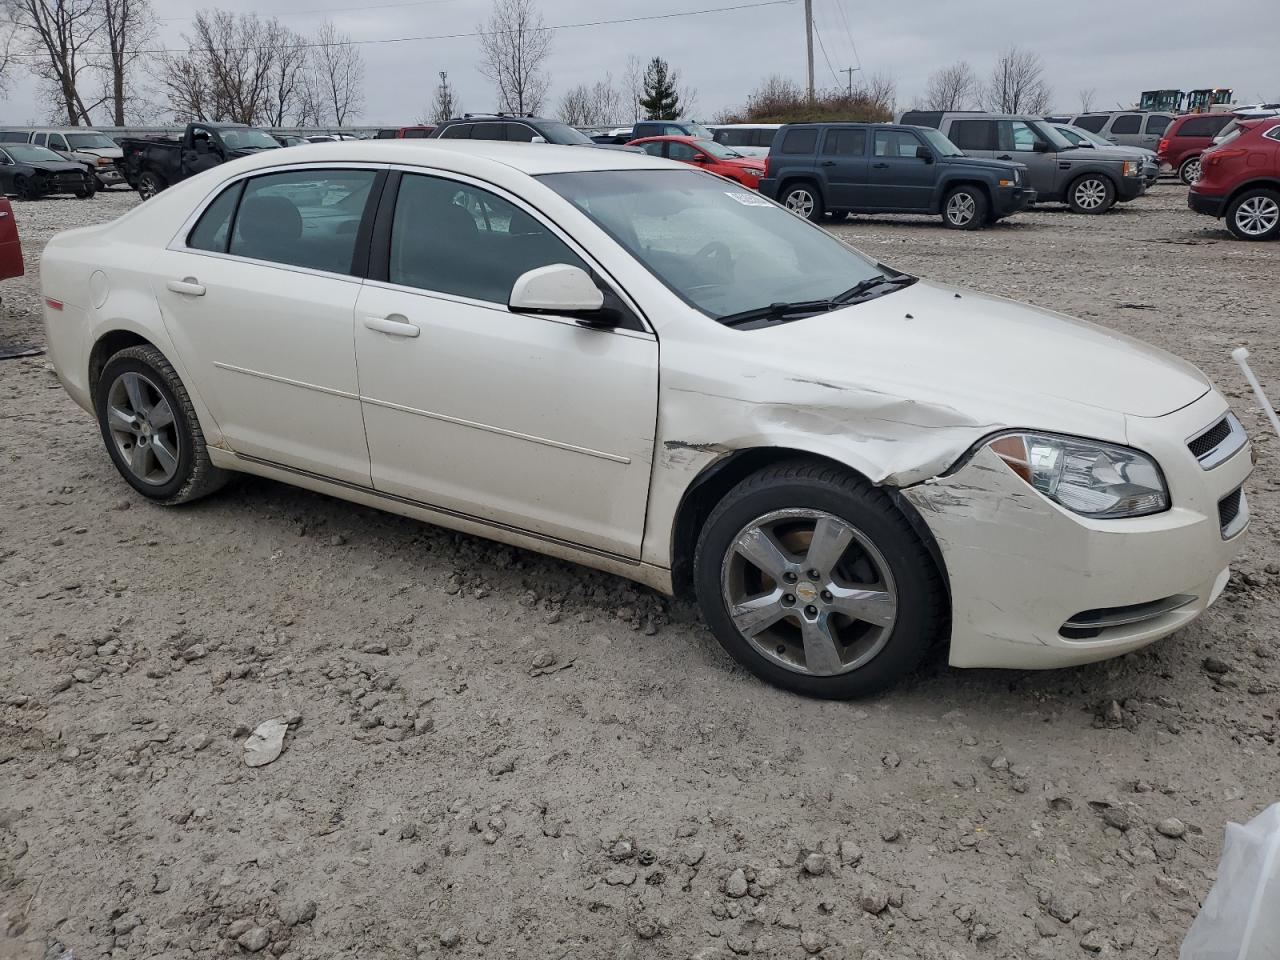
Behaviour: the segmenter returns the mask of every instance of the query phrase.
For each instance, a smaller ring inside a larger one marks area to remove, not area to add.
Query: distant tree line
[[[1014,114],[1043,114],[1050,110],[1052,90],[1045,78],[1043,60],[1038,54],[1012,45],[1001,54],[984,82],[967,61],[958,61],[929,75],[924,94],[918,104],[922,109],[949,111],[981,108],[992,112]],[[1082,90],[1080,96],[1086,110],[1090,108],[1094,94],[1093,90]]]

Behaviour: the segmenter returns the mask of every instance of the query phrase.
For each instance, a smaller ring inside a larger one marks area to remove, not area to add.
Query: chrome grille
[[[1209,470],[1226,461],[1243,447],[1248,439],[1243,427],[1233,413],[1229,413],[1221,419],[1189,440],[1187,445],[1190,451],[1204,469]]]

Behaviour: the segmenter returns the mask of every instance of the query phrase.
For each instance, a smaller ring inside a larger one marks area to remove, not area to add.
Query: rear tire
[[[813,222],[817,222],[822,219],[824,211],[824,203],[820,192],[814,184],[808,181],[799,181],[788,185],[783,192],[782,199],[783,205],[792,212]]]
[[[136,188],[142,200],[148,200],[163,190],[167,185],[162,177],[150,171],[145,171],[138,179]]]
[[[1201,164],[1201,160],[1200,156],[1194,156],[1183,161],[1178,170],[1178,177],[1183,184],[1190,185],[1197,181],[1200,176]]]
[[[960,185],[948,192],[943,201],[942,216],[944,227],[960,230],[974,230],[982,228],[987,223],[988,203],[985,195],[979,188],[968,185]]]
[[[1235,237],[1242,240],[1261,241],[1274,239],[1280,235],[1280,192],[1269,189],[1252,189],[1239,194],[1227,207],[1225,218],[1228,228]]]
[[[225,484],[231,474],[212,465],[202,431],[189,396],[176,371],[160,351],[149,344],[124,349],[110,358],[102,371],[95,390],[95,407],[103,439],[113,463],[127,482],[142,495],[162,505],[176,505],[210,494]]]
[[[914,670],[944,628],[947,597],[939,571],[925,545],[886,493],[853,474],[835,466],[800,459],[765,468],[734,487],[714,509],[702,529],[695,554],[694,579],[701,610],[718,641],[734,659],[764,681],[806,696],[848,700],[883,690]]]
[[[1098,215],[1105,213],[1114,205],[1116,193],[1114,186],[1108,177],[1100,174],[1086,173],[1072,182],[1067,191],[1067,202],[1072,212],[1079,214]]]

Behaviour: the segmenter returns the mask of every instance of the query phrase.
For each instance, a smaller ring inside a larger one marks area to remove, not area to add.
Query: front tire
[[[824,211],[824,203],[820,192],[814,184],[805,181],[790,184],[783,193],[783,204],[788,210],[813,222],[817,222],[822,219]]]
[[[106,363],[95,389],[95,406],[103,439],[112,460],[124,479],[143,496],[167,506],[182,503],[213,493],[227,481],[229,474],[211,464],[203,434],[189,396],[175,370],[161,352],[151,345],[139,345],[118,352]]]
[[[150,171],[146,171],[141,174],[137,182],[137,191],[143,200],[149,199],[163,190],[166,185],[163,179],[158,175]]]
[[[986,197],[980,189],[965,184],[950,190],[943,201],[942,212],[943,223],[946,227],[959,230],[974,230],[982,228],[988,221],[988,203]]]
[[[15,190],[18,197],[24,201],[34,201],[40,199],[41,194],[33,178],[23,175],[19,175],[15,180]]]
[[[1197,181],[1200,177],[1201,165],[1201,159],[1198,155],[1184,160],[1180,166],[1178,172],[1179,179],[1183,184],[1190,185]]]
[[[1229,230],[1238,239],[1254,241],[1270,240],[1280,236],[1280,192],[1268,189],[1252,189],[1239,195],[1227,207],[1225,218]]]
[[[1071,184],[1067,192],[1067,202],[1072,212],[1079,214],[1099,215],[1108,211],[1115,204],[1115,188],[1109,178],[1100,174],[1084,174]]]
[[[848,699],[868,695],[892,685],[916,667],[940,633],[945,619],[945,591],[937,568],[926,547],[887,494],[841,468],[809,461],[792,461],[764,469],[736,485],[715,508],[701,531],[694,561],[695,586],[703,614],[719,642],[732,657],[762,680],[802,695],[831,699]]]

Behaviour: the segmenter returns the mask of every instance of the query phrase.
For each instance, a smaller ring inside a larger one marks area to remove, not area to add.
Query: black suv
[[[492,114],[466,114],[462,117],[446,120],[437,126],[432,138],[545,143],[618,149],[615,145],[596,143],[576,128],[557,120],[536,117],[529,114],[496,113]],[[622,148],[632,152],[639,148]]]
[[[969,158],[937,130],[904,125],[869,123],[807,123],[782,126],[772,143],[759,192],[813,221],[827,212],[841,217],[847,213],[908,213],[941,214],[945,226],[956,229],[976,229],[1022,210],[1035,200],[1036,192],[1028,185],[1026,168],[1022,163]]]

